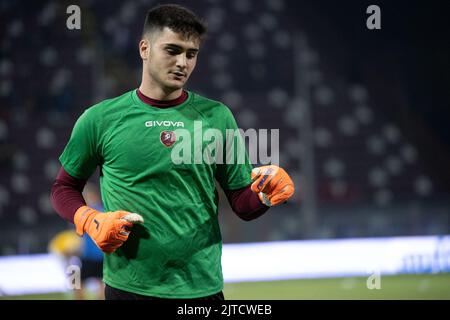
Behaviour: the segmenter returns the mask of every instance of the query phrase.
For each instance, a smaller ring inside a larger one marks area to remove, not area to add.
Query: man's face
[[[144,61],[144,72],[148,73],[153,84],[159,86],[165,91],[172,91],[180,89],[184,86],[196,65],[200,42],[198,39],[185,39],[179,34],[174,32],[166,26],[162,31],[156,32],[140,42],[140,54]]]

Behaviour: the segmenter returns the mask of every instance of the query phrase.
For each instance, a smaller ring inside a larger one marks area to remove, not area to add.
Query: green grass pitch
[[[227,300],[254,300],[270,300],[301,300],[305,299],[320,300],[332,300],[336,299],[349,300],[355,300],[359,299],[368,300],[384,299],[391,300],[406,299],[410,300],[417,299],[429,299],[450,300],[450,274],[425,275],[415,275],[381,276],[380,289],[367,289],[367,278],[360,277],[344,278],[316,279],[307,279],[261,282],[252,282],[230,283],[225,283],[224,293]],[[73,299],[72,293],[65,294],[57,294],[0,297],[0,299]]]
[[[266,282],[226,283],[224,293],[227,299],[264,299],[301,300],[305,299],[320,300],[332,300],[336,299],[349,300],[363,299],[363,300],[392,299],[450,299],[450,274],[441,274],[437,275],[413,275],[381,276],[380,281],[380,289],[367,289],[367,278],[362,277],[346,278],[316,279],[308,279]]]

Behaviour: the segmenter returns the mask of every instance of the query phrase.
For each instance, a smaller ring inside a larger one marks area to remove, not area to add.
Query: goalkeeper
[[[105,254],[103,272],[106,299],[131,299],[190,298],[223,300],[223,280],[221,264],[222,242],[218,220],[218,195],[215,185],[216,179],[224,190],[234,212],[244,220],[252,220],[264,214],[270,207],[285,202],[294,192],[293,182],[282,168],[272,165],[253,169],[246,154],[245,163],[190,163],[174,164],[170,155],[179,140],[174,131],[179,127],[194,133],[194,121],[201,124],[203,130],[216,129],[225,134],[226,130],[238,128],[231,111],[223,104],[183,89],[197,62],[197,56],[207,28],[191,11],[177,5],[162,5],[148,11],[138,51],[143,62],[142,79],[140,87],[118,97],[103,101],[87,109],[77,120],[69,140],[60,158],[61,168],[52,187],[51,200],[54,208],[64,219],[75,224],[78,235],[88,234]],[[105,212],[100,212],[86,205],[81,193],[87,181],[98,166],[100,170],[100,185]]]

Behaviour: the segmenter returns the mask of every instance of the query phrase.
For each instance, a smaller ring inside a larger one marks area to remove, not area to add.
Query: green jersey
[[[238,189],[251,184],[251,166],[245,153],[245,162],[233,161],[199,161],[198,142],[187,143],[175,153],[190,161],[181,162],[174,158],[174,151],[182,141],[187,142],[186,133],[194,136],[211,129],[221,132],[224,141],[227,135],[226,131],[238,129],[231,111],[225,105],[190,92],[186,101],[177,106],[163,109],[150,106],[141,101],[134,90],[113,99],[103,101],[87,109],[76,122],[69,141],[60,157],[61,164],[71,176],[81,179],[88,179],[99,165],[101,170],[100,185],[103,204],[106,211],[124,210],[141,214],[146,222],[142,225],[135,225],[127,241],[114,253],[104,255],[104,282],[113,287],[142,295],[172,298],[192,298],[210,295],[219,292],[224,287],[221,265],[222,241],[218,220],[218,197],[215,180],[225,189]],[[206,140],[200,142],[203,149],[212,143]]]

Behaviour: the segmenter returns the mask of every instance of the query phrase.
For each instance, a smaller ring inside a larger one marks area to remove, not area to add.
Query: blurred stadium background
[[[376,1],[381,9],[382,30],[368,30],[366,9],[371,3],[366,1],[222,0],[175,1],[189,7],[207,20],[210,35],[201,51],[197,67],[187,88],[228,104],[242,129],[253,128],[280,129],[280,164],[291,174],[299,189],[292,201],[249,223],[238,220],[222,196],[220,214],[224,244],[299,240],[394,237],[401,236],[442,236],[450,233],[450,97],[450,52],[448,40],[449,28],[443,1],[424,2],[420,1]],[[70,227],[54,212],[49,201],[50,188],[59,168],[58,158],[69,136],[75,120],[85,108],[105,98],[116,96],[139,85],[141,69],[137,46],[146,10],[162,1],[42,1],[1,1],[0,10],[0,256],[46,254],[48,243],[55,234]],[[446,245],[444,267],[435,274],[388,276],[382,290],[375,292],[365,288],[366,278],[309,279],[262,283],[226,283],[227,298],[344,299],[369,299],[450,298],[450,246]],[[82,30],[68,30],[66,7],[76,3],[81,9]],[[34,297],[67,298],[66,294]]]

